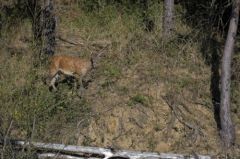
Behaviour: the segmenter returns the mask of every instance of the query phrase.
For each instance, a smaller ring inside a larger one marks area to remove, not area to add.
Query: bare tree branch
[[[8,136],[12,127],[13,122],[13,118],[10,122],[9,126],[5,134],[4,141],[3,142],[3,146],[2,150],[1,159],[4,159],[4,154],[8,139]]]

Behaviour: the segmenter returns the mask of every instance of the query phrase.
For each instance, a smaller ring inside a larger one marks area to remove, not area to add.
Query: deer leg
[[[82,78],[80,78],[78,82],[79,84],[79,89],[80,91],[84,91],[84,88]]]
[[[52,87],[55,92],[57,89],[55,85],[56,81],[59,79],[60,75],[57,73],[56,72],[55,76],[53,76],[50,82],[50,87]]]
[[[77,85],[79,86],[78,95],[81,97],[84,90],[82,79],[80,76],[77,80]]]

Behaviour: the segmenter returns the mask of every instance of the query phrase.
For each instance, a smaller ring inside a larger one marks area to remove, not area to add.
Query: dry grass
[[[177,152],[190,153],[194,152],[208,154],[214,154],[219,153],[219,139],[213,113],[212,99],[210,90],[211,68],[206,63],[201,51],[201,41],[197,39],[193,29],[182,23],[181,18],[177,19],[176,28],[177,35],[171,43],[163,46],[161,38],[161,15],[159,14],[161,6],[155,5],[149,7],[157,28],[152,32],[143,32],[139,14],[121,12],[113,6],[108,6],[98,11],[92,12],[86,12],[74,5],[64,5],[60,2],[57,7],[57,14],[59,18],[58,34],[67,39],[82,44],[78,45],[71,45],[62,41],[57,40],[57,53],[75,54],[81,56],[90,56],[91,52],[99,52],[102,48],[92,45],[93,41],[112,42],[104,50],[105,52],[92,76],[93,80],[88,87],[83,98],[79,99],[72,91],[71,85],[63,84],[58,85],[59,91],[55,93],[49,92],[47,87],[43,84],[42,79],[46,72],[46,66],[38,61],[33,43],[22,39],[31,39],[31,33],[23,34],[27,31],[31,30],[28,23],[23,23],[22,27],[16,35],[6,32],[5,39],[0,57],[0,111],[3,116],[4,123],[1,129],[7,129],[9,119],[14,119],[14,126],[10,136],[17,138],[28,138],[32,136],[34,140],[41,140],[54,142],[100,146],[112,146],[118,148],[151,151],[168,152],[172,151]],[[179,108],[181,120],[174,119],[170,108],[163,97],[170,97],[168,101]],[[238,90],[234,88],[234,95],[235,99],[233,104],[237,103]],[[186,123],[190,124],[203,133],[201,134],[194,129],[189,128]],[[239,124],[239,117],[234,113],[234,121]],[[11,56],[8,47],[14,48],[15,53]],[[35,121],[36,127],[32,129]],[[239,126],[236,133],[239,134]],[[237,113],[239,109],[236,105]]]

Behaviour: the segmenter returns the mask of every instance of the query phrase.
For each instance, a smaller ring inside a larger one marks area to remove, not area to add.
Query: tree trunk
[[[174,22],[173,18],[174,14],[174,0],[164,0],[164,8],[163,23],[163,35],[164,39],[168,40],[171,36],[173,30]]]
[[[53,0],[45,0],[43,12],[43,32],[44,40],[43,53],[47,54],[48,55],[53,55],[55,51],[55,46],[56,42],[55,37],[56,39],[56,20],[54,10]]]
[[[222,60],[221,87],[221,95],[220,114],[221,130],[220,134],[225,148],[227,148],[231,147],[234,142],[235,138],[235,130],[231,119],[230,106],[230,94],[231,74],[231,64],[234,46],[235,39],[237,32],[238,23],[239,15],[239,5],[240,0],[235,0],[233,3],[232,13],[228,32],[227,39],[225,44],[223,56]]]
[[[0,39],[2,36],[2,29],[3,21],[2,18],[3,20],[1,13],[0,14]]]

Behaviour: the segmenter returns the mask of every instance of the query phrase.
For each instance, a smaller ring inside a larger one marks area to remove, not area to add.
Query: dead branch
[[[60,36],[57,36],[58,39],[64,42],[74,45],[84,45],[84,43],[77,43],[64,38]]]
[[[165,127],[163,131],[166,137],[166,141],[168,141],[170,136],[171,136],[172,129],[176,121],[176,117],[172,111],[171,114],[171,118],[169,122],[168,121],[167,125],[166,129]]]
[[[70,43],[68,44],[79,46],[79,45],[81,46],[85,46],[83,45],[87,46],[89,45],[94,47],[105,48],[113,43],[110,42],[112,41],[102,40],[88,42],[82,43],[84,42],[75,42],[62,37],[63,36],[58,35],[60,36],[55,37],[62,41],[66,43]]]
[[[99,41],[94,41],[90,42],[90,45],[102,48],[106,48],[108,46],[112,44],[112,42],[111,41],[103,40],[97,40]]]
[[[1,159],[4,159],[4,155],[5,149],[7,145],[8,136],[12,127],[13,121],[13,119],[11,119],[9,126],[4,137],[3,144],[2,152],[1,157]]]
[[[166,98],[167,97],[162,97],[167,104],[170,108],[177,120],[182,124],[190,129],[194,130],[195,134],[199,134],[203,136],[204,136],[204,134],[198,127],[187,122],[183,119],[182,115],[179,114],[183,114],[182,111],[183,110],[178,109],[180,110],[177,110],[176,105],[174,103],[170,103]]]

